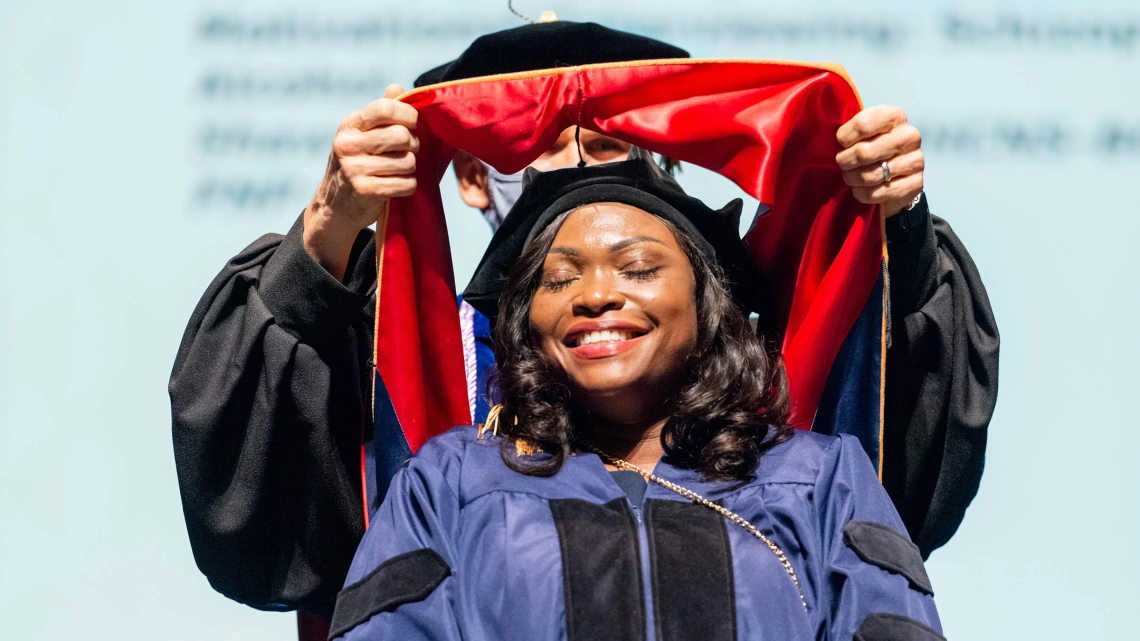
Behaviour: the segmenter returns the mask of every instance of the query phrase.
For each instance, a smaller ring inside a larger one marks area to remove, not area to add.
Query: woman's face
[[[575,396],[593,412],[614,421],[633,422],[650,418],[639,414],[656,409],[676,389],[697,339],[695,280],[691,264],[669,229],[658,218],[632,206],[615,203],[597,203],[580,208],[568,216],[557,233],[543,265],[542,282],[532,301],[530,321],[545,355],[562,366],[575,389]]]

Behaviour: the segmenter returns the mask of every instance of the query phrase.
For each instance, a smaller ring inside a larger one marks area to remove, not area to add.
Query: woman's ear
[[[459,150],[454,157],[453,164],[458,183],[460,197],[467,205],[480,210],[486,210],[491,204],[487,168],[482,161],[465,151]]]

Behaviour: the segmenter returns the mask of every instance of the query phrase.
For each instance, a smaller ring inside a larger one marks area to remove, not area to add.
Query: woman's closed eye
[[[635,282],[648,282],[654,280],[662,269],[667,265],[668,261],[659,256],[657,252],[639,247],[634,247],[626,252],[624,257],[615,264],[622,277]]]
[[[567,271],[558,271],[560,272],[545,273],[542,275],[540,283],[543,289],[550,292],[557,292],[562,290],[578,279],[578,274]]]
[[[625,277],[638,282],[647,282],[655,279],[662,266],[657,266],[641,269],[632,269],[628,268],[623,270],[622,273]]]

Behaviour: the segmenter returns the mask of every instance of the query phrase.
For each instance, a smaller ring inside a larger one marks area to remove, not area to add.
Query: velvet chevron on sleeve
[[[819,514],[822,553],[818,555],[822,576],[817,583],[832,595],[829,601],[821,601],[818,613],[820,628],[814,636],[818,639],[850,640],[869,617],[877,613],[894,615],[939,633],[941,626],[933,598],[934,593],[918,550],[905,533],[891,499],[880,485],[857,440],[846,435],[827,450],[818,475],[813,499]]]
[[[931,215],[924,198],[921,205],[888,220],[891,327],[887,363],[883,482],[924,558],[949,540],[962,521],[966,508],[977,493],[983,469],[987,430],[997,401],[999,337],[992,309],[978,270],[962,243],[944,220]]]
[[[190,319],[170,378],[174,451],[188,534],[197,564],[216,590],[236,600],[260,609],[284,609],[333,603],[363,531],[360,449],[362,430],[371,417],[366,404],[370,387],[370,341],[373,319],[375,273],[372,232],[363,232],[355,245],[347,284],[339,283],[305,253],[301,239],[302,225],[299,219],[287,235],[265,235],[231,260],[208,288]]]

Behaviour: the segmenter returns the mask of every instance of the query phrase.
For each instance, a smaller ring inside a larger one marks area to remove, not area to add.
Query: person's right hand
[[[325,175],[304,215],[304,243],[306,251],[336,278],[343,279],[352,246],[359,232],[377,221],[389,198],[412,195],[416,187],[415,170],[419,142],[412,132],[416,126],[418,115],[415,108],[393,99],[405,92],[402,87],[394,84],[387,87],[384,97],[345,117],[340,124],[333,145]]]

